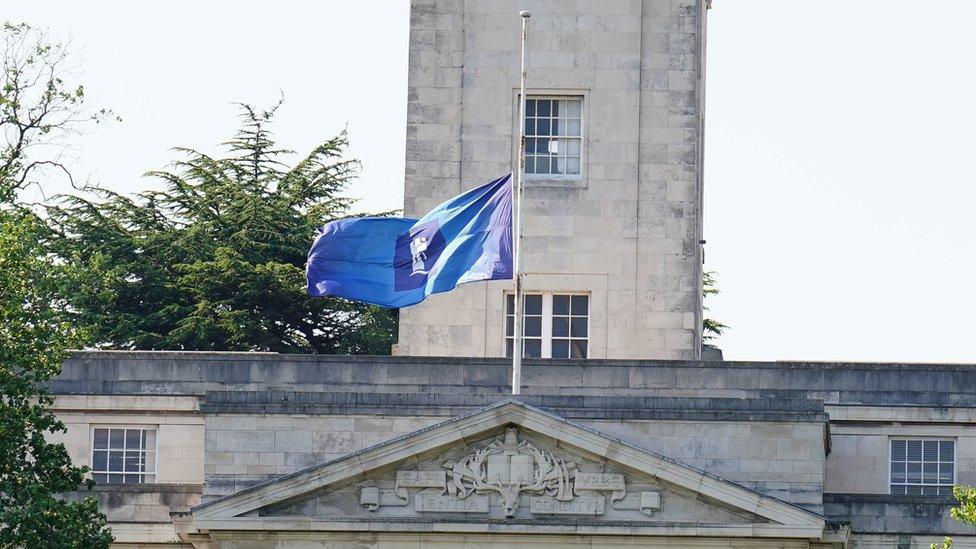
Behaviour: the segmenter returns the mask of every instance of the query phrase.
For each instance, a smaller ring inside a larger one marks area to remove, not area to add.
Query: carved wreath
[[[576,466],[573,462],[568,463],[549,452],[540,450],[530,443],[524,440],[517,442],[516,450],[518,454],[531,456],[533,460],[533,477],[530,483],[522,483],[520,478],[511,478],[508,482],[488,477],[488,458],[493,455],[505,453],[507,447],[515,442],[515,429],[508,429],[505,444],[497,440],[493,441],[486,447],[457,461],[448,461],[442,465],[450,470],[447,488],[448,493],[463,499],[474,493],[494,492],[499,494],[508,517],[513,516],[518,504],[519,494],[523,492],[554,497],[560,501],[569,501],[573,499],[571,480],[576,471]]]

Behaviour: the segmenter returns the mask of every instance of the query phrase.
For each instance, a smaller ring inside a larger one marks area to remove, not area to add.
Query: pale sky
[[[976,361],[976,346],[968,340],[976,289],[971,282],[976,271],[976,222],[970,212],[976,200],[972,127],[976,127],[975,0],[821,0],[813,3],[776,0],[716,0],[709,15],[705,169],[706,268],[718,271],[721,295],[709,300],[710,315],[732,326],[718,343],[730,360]],[[348,125],[352,155],[363,162],[362,178],[349,193],[362,199],[358,208],[375,212],[402,206],[409,10],[407,1],[253,2],[232,1],[92,2],[3,2],[3,18],[49,28],[55,37],[71,39],[80,52],[88,95],[123,116],[123,123],[101,128],[81,140],[75,172],[119,191],[138,191],[154,183],[139,176],[176,158],[169,147],[188,146],[210,151],[236,128],[237,100],[266,107],[285,94],[276,129],[282,145],[304,152]]]

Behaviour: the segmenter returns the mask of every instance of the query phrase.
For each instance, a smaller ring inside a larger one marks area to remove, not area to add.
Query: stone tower
[[[589,1],[523,0],[412,0],[410,38],[404,210],[407,216],[419,216],[447,198],[510,172],[517,154],[520,9],[530,10],[527,68],[527,162],[524,204],[524,265],[526,297],[526,355],[553,358],[637,358],[692,359],[700,357],[702,260],[702,145],[706,0],[611,0]],[[503,356],[511,350],[510,282],[471,283],[401,312],[398,355]]]

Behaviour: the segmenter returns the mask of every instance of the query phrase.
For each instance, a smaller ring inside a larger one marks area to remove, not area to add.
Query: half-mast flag
[[[428,295],[450,291],[460,284],[477,281],[513,278],[512,214],[511,173],[496,180],[455,197],[439,206],[420,219],[373,217],[347,219],[331,222],[324,226],[310,249],[306,270],[308,293],[313,296],[336,296],[392,308],[406,307],[423,301]]]

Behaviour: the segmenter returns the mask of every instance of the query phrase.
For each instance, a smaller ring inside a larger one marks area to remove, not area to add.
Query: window
[[[92,477],[97,483],[118,484],[155,483],[156,463],[156,430],[152,428],[94,428],[92,436]]]
[[[954,440],[892,439],[890,449],[890,467],[891,493],[902,495],[950,495],[955,480],[954,469],[955,445]]]
[[[580,174],[582,135],[582,97],[557,97],[527,96],[525,110],[525,128],[526,144],[525,173],[530,176],[571,176]]]
[[[524,300],[523,342],[524,348],[523,356],[529,358],[588,358],[588,328],[589,296],[584,294],[572,294],[528,293],[523,296]],[[512,357],[514,343],[514,320],[515,314],[514,295],[508,294],[506,298],[506,356]]]

